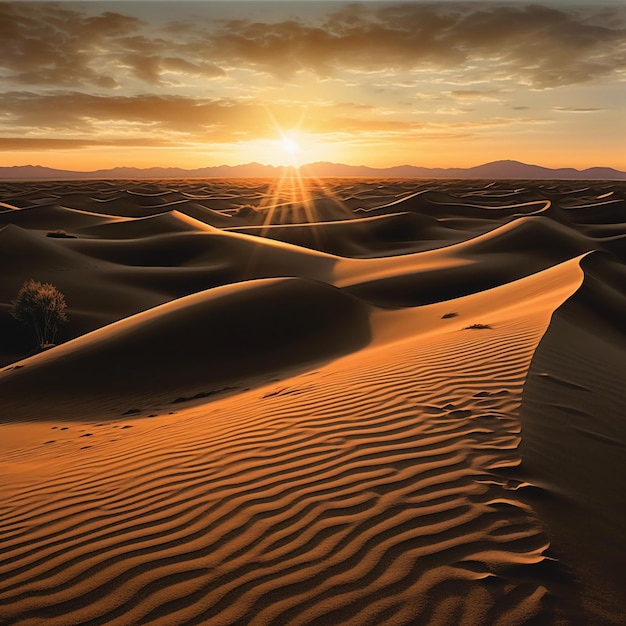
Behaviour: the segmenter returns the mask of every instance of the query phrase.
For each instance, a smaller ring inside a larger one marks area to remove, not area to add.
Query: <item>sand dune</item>
[[[200,624],[225,625],[622,624],[626,603],[620,582],[624,564],[624,467],[626,387],[624,184],[603,182],[310,180],[270,181],[91,181],[0,184],[0,262],[8,269],[0,277],[0,622],[11,624]],[[23,281],[30,277],[54,283],[67,297],[69,322],[61,328],[57,347],[30,356],[33,337],[9,315],[9,304]],[[47,236],[58,229],[73,237]]]
[[[227,387],[247,385],[249,378],[273,376],[285,370],[327,359],[365,346],[369,342],[368,308],[356,299],[322,283],[297,279],[268,279],[233,284],[184,297],[128,318],[23,361],[19,369],[10,369],[0,376],[0,394],[3,398],[3,421],[14,422],[32,417],[23,399],[31,388],[46,398],[47,410],[44,419],[66,419],[87,414],[97,418],[118,417],[131,407],[149,405],[151,413],[183,396],[192,396],[199,393],[213,394]]]
[[[265,237],[345,257],[374,257],[413,252],[436,248],[464,239],[467,235],[463,232],[457,232],[429,216],[412,213],[395,213],[395,214],[318,223],[292,224],[278,224],[231,227],[230,231]]]
[[[124,239],[144,238],[150,236],[181,232],[204,232],[213,230],[207,224],[178,211],[174,210],[158,214],[158,215],[139,218],[120,219],[112,222],[102,223],[82,227],[79,232],[84,235],[88,235],[97,238]]]
[[[624,406],[626,402],[626,344],[624,325],[626,270],[606,256],[594,255],[584,260],[585,279],[581,288],[556,311],[551,324],[533,358],[527,381],[521,415],[524,436],[521,448],[525,461],[525,474],[528,479],[541,484],[553,494],[551,498],[541,500],[537,507],[554,528],[555,543],[573,554],[572,562],[577,578],[590,586],[589,598],[585,598],[607,621],[611,621],[611,607],[626,605],[626,595],[621,581],[626,550],[626,523],[623,513],[626,509],[626,493],[623,482],[626,445],[626,425],[624,421]]]
[[[17,213],[13,210],[6,212],[0,212],[0,226],[11,224],[30,229],[38,229],[52,231],[65,229],[69,232],[82,228],[111,223],[118,220],[114,217],[105,216],[98,214],[64,207],[57,204],[44,204],[20,210]],[[63,225],[63,229],[59,227],[59,223]]]

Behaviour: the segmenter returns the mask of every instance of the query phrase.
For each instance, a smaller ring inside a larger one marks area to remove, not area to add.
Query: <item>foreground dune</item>
[[[2,262],[16,269],[1,279],[0,330],[5,338],[0,384],[0,621],[12,624],[482,624],[623,624],[626,600],[619,582],[625,564],[624,492],[626,379],[624,231],[605,203],[624,211],[624,187],[616,184],[415,181],[310,181],[306,206],[290,206],[289,197],[267,196],[277,184],[246,181],[136,183],[90,182],[2,185]],[[24,279],[53,281],[67,296],[70,318],[58,346],[27,358],[29,334],[8,316],[9,302]],[[297,223],[296,217],[319,207],[318,222]]]

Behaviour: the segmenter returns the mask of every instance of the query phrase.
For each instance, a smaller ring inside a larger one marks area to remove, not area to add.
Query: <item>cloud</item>
[[[584,113],[593,112],[604,111],[604,108],[586,107],[554,107],[553,111],[564,112]]]
[[[620,9],[593,14],[583,10],[530,5],[494,6],[453,3],[405,3],[369,9],[366,5],[352,5],[329,15],[322,24],[314,25],[292,20],[275,23],[255,23],[239,20],[224,23],[218,32],[209,37],[213,55],[222,53],[234,64],[242,64],[282,77],[299,70],[309,70],[323,77],[339,70],[368,71],[386,70],[390,72],[430,69],[459,71],[480,64],[487,80],[498,76],[522,81],[538,89],[585,82],[626,67],[626,31],[616,17]]]
[[[64,92],[40,94],[33,92],[9,92],[0,95],[0,107],[5,113],[4,123],[8,128],[35,131],[71,132],[74,136],[97,131],[104,124],[126,123],[130,129],[142,130],[149,136],[163,131],[191,136],[210,134],[217,136],[230,136],[236,131],[245,131],[257,128],[263,122],[270,124],[261,106],[222,99],[202,99],[173,95],[144,94],[135,96],[107,96],[74,92]]]
[[[283,129],[298,128],[301,121],[305,131],[329,141],[359,142],[371,139],[392,141],[438,137],[465,137],[468,133],[523,123],[546,123],[550,120],[495,117],[449,121],[431,117],[403,119],[396,114],[388,117],[381,114],[379,109],[349,102],[334,103],[330,101],[308,108],[303,101],[298,105],[292,102],[274,103],[270,108],[263,102],[252,100],[243,101],[221,98],[195,98],[176,95],[146,94],[131,96],[107,96],[74,92],[40,93],[22,91],[0,94],[0,107],[5,113],[0,130],[11,136],[0,142],[4,149],[64,149],[94,146],[179,146],[198,143],[231,143],[262,139],[277,139],[276,123]]]
[[[151,85],[158,86],[166,86],[170,84],[166,78],[167,74],[175,74],[198,77],[210,78],[225,77],[227,72],[212,63],[202,62],[194,62],[178,57],[167,57],[155,55],[149,56],[136,53],[120,54],[116,61],[123,67],[127,67],[132,75]]]
[[[494,79],[510,79],[539,89],[586,82],[626,68],[626,31],[624,27],[624,9],[559,6],[475,4],[452,2],[347,5],[324,15],[321,2],[317,18],[258,21],[214,19],[210,3],[193,5],[198,17],[192,20],[182,7],[178,22],[158,25],[124,14],[124,3],[115,4],[120,9],[90,16],[76,4],[14,2],[0,4],[0,65],[3,84],[80,88],[110,89],[134,85],[137,80],[154,87],[175,88],[175,75],[199,78],[224,78],[228,70],[248,69],[284,81],[303,70],[323,78],[376,71],[417,76],[423,71],[438,71],[478,77],[490,82]]]
[[[452,90],[446,93],[456,100],[465,101],[500,102],[502,92],[495,90],[484,90],[462,89],[457,90]]]
[[[14,3],[0,3],[0,68],[5,69],[1,82],[17,85],[29,85],[77,88],[95,87],[105,89],[119,88],[130,77],[135,77],[151,85],[166,85],[163,74],[170,73],[209,78],[225,76],[225,71],[194,52],[189,59],[178,56],[175,50],[190,51],[187,43],[168,40],[154,34],[151,26],[135,17],[108,11],[96,16],[88,16],[79,10],[52,3]]]
[[[273,120],[277,121],[283,128],[297,127],[306,108],[304,103],[296,107],[292,102],[276,103],[271,106],[271,113],[264,103],[253,101],[242,101],[220,98],[196,98],[176,95],[144,94],[132,96],[87,94],[79,92],[40,93],[21,91],[0,94],[0,107],[5,113],[4,123],[6,128],[38,133],[48,130],[59,133],[70,132],[74,135],[91,134],[102,128],[111,130],[116,124],[125,125],[126,129],[140,131],[147,136],[165,132],[185,136],[187,140],[199,138],[233,140],[248,134],[255,137],[272,136],[277,132]],[[365,130],[402,130],[411,126],[405,122],[380,119],[373,108],[347,102],[336,103],[328,102],[316,106],[308,111],[306,125],[309,132],[359,132]]]
[[[141,27],[139,19],[112,12],[106,12],[94,17],[87,17],[74,10],[50,3],[16,3],[0,3],[0,68],[4,68],[4,79],[15,83],[60,86],[79,85],[92,85],[103,88],[113,88],[118,84],[114,76],[97,70],[92,64],[93,60],[113,37],[122,36]]]
[[[172,146],[172,142],[168,142],[140,137],[129,139],[109,139],[105,140],[83,139],[47,138],[25,137],[2,137],[0,140],[0,151],[42,151],[69,150],[93,147],[105,147],[109,146],[126,147],[157,147]]]
[[[164,142],[226,142],[277,137],[275,121],[283,128],[297,127],[307,109],[304,103],[297,105],[290,101],[274,103],[269,109],[265,103],[252,100],[243,101],[224,98],[197,98],[179,95],[141,94],[132,96],[88,94],[80,92],[39,93],[30,91],[14,91],[0,94],[0,108],[5,114],[0,123],[0,130],[15,135],[19,132],[31,141],[45,137],[69,134],[79,143],[85,138],[100,140],[105,136],[120,142],[129,133],[135,137],[158,138]],[[308,132],[337,132],[356,133],[366,131],[395,131],[409,128],[405,122],[378,119],[374,110],[359,104],[326,102],[309,109],[305,120]]]

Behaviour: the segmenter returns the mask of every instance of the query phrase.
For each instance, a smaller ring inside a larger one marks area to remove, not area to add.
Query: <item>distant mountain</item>
[[[626,180],[626,173],[612,168],[597,167],[581,170],[570,168],[551,169],[510,160],[501,160],[469,168],[429,168],[406,165],[384,168],[376,168],[325,162],[312,163],[301,167],[301,174],[305,176],[328,177],[431,178],[468,179],[566,179],[593,180]],[[93,179],[206,178],[210,177],[231,178],[249,177],[270,178],[278,176],[291,168],[277,167],[255,163],[232,166],[225,165],[201,168],[190,170],[179,168],[144,168],[120,167],[84,172],[53,169],[40,166],[24,166],[0,167],[0,179],[22,180],[26,179],[47,180]]]
[[[469,168],[429,168],[406,165],[392,167],[383,169],[322,162],[314,163],[306,166],[306,171],[320,177],[333,176],[357,177],[428,178],[477,179],[569,179],[592,180],[626,180],[626,173],[610,168],[604,168],[598,167],[581,170],[570,168],[551,169],[510,160],[501,160]]]
[[[225,165],[201,168],[190,170],[179,168],[164,168],[156,167],[148,168],[120,167],[83,172],[79,171],[62,170],[30,165],[24,166],[0,167],[0,179],[74,180],[79,179],[137,179],[152,178],[161,179],[165,178],[248,177],[273,177],[280,173],[282,168],[254,163],[232,166]]]

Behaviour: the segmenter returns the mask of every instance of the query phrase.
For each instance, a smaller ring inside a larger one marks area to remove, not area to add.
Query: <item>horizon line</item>
[[[155,165],[141,166],[124,164],[85,170],[62,168],[39,164],[9,165],[0,165],[0,169],[33,168],[47,169],[66,172],[73,172],[83,174],[120,169],[133,169],[143,171],[155,169],[168,170],[179,170],[193,172],[209,169],[226,168],[236,168],[250,166],[257,166],[275,169],[295,169],[300,170],[307,167],[318,165],[369,169],[374,170],[390,170],[402,168],[410,168],[428,170],[470,170],[486,166],[506,163],[548,170],[568,170],[579,172],[596,169],[609,169],[622,173],[626,172],[616,167],[608,165],[594,165],[582,168],[578,168],[571,166],[561,166],[553,167],[540,165],[512,159],[499,159],[474,165],[462,166],[429,166],[406,163],[386,166],[379,166],[328,161],[316,161],[304,163],[299,165],[291,164],[282,164],[276,165],[254,161],[244,163],[208,165],[192,168],[183,167],[174,165]]]

